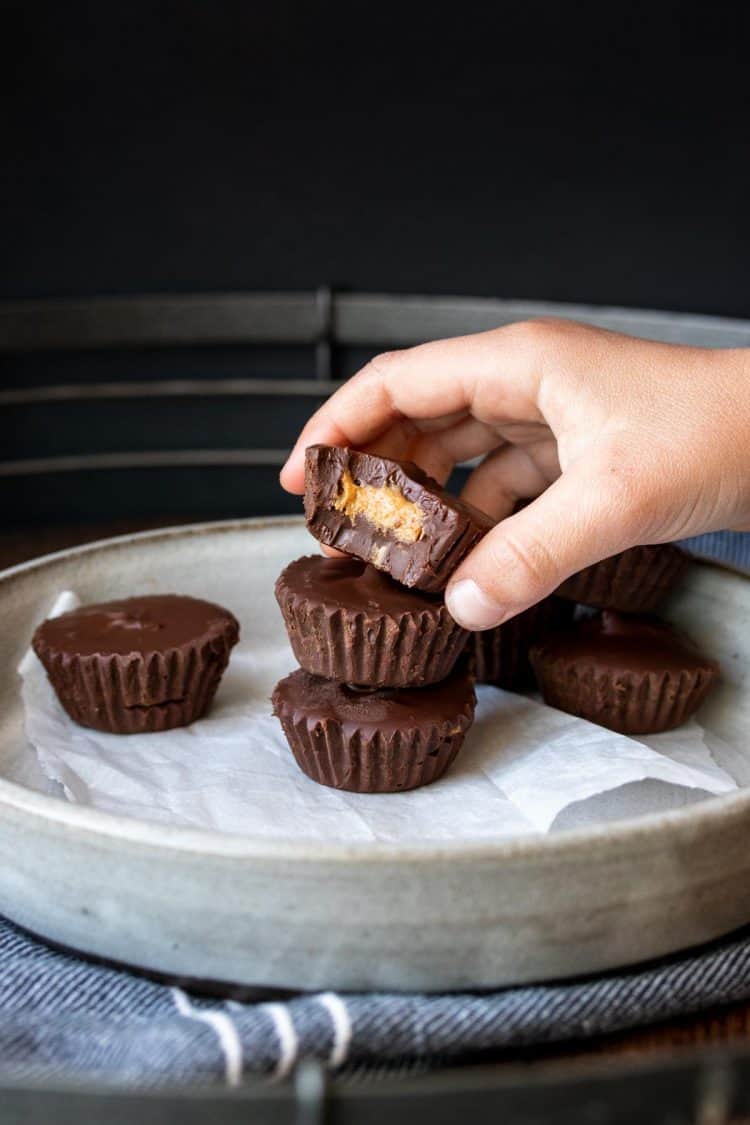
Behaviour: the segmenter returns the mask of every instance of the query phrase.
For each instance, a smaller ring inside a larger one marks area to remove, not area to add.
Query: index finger
[[[322,444],[358,447],[375,441],[400,418],[429,419],[466,411],[484,421],[540,418],[536,404],[539,376],[528,341],[516,324],[482,333],[431,342],[404,350],[385,353],[374,358],[327,401],[306,423],[281,474],[281,483],[288,491],[302,493],[304,486],[304,451],[309,445]]]

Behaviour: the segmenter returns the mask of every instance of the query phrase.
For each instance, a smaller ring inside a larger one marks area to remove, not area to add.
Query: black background
[[[0,299],[201,290],[306,290],[323,283],[359,290],[547,299],[750,316],[750,147],[747,19],[725,5],[566,3],[475,4],[244,2],[4,3],[0,2],[1,175],[0,190]],[[59,405],[30,401],[0,409],[0,461],[139,451],[289,448],[314,400],[287,396],[268,403],[240,398],[88,400],[85,395]],[[16,471],[0,480],[0,521],[7,526],[113,520],[158,521],[296,511],[300,503],[279,490],[275,466],[103,469]],[[216,349],[5,355],[0,363],[0,385],[24,389],[38,384],[259,374],[312,376],[313,351],[276,354]],[[357,364],[339,357],[344,375]]]
[[[225,288],[305,289],[323,281],[361,289],[547,298],[750,315],[748,284],[750,157],[748,124],[747,21],[723,5],[696,13],[686,4],[520,4],[514,5],[374,3],[114,3],[96,5],[4,3],[1,54],[4,115],[1,294],[7,297]]]

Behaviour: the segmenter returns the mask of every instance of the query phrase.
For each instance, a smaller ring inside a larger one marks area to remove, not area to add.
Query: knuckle
[[[570,326],[570,322],[561,317],[549,316],[540,316],[531,318],[525,323],[534,331],[543,334],[547,334],[553,332],[557,334],[565,330]]]
[[[580,344],[581,325],[558,318],[550,317],[542,317],[518,322],[507,329],[521,352],[526,354],[532,365],[542,373],[548,372],[557,374],[575,367],[574,361]]]
[[[403,355],[403,350],[396,349],[383,352],[371,358],[367,366],[371,369],[380,374],[384,373],[395,362]]]
[[[496,579],[502,582],[506,601],[510,597],[519,605],[525,605],[536,601],[556,585],[558,568],[553,554],[539,537],[526,535],[522,538],[506,532],[503,537],[491,545],[490,560]]]
[[[553,317],[538,317],[519,322],[515,327],[522,339],[526,341],[529,346],[537,348],[547,348],[551,346],[557,346],[570,329],[570,324],[562,319]]]

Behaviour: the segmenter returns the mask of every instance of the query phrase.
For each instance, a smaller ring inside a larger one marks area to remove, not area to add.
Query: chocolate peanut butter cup
[[[401,586],[360,559],[313,556],[296,560],[283,571],[276,583],[276,594],[295,656],[302,669],[314,675],[367,687],[392,687],[425,686],[448,677],[465,645],[468,634],[452,619],[441,598]]]
[[[566,580],[556,591],[557,596],[597,608],[612,609],[627,613],[649,613],[654,611],[683,577],[690,564],[690,558],[685,552],[671,544],[636,546],[584,569]]]
[[[43,622],[37,629],[31,642],[65,711],[80,725],[117,734],[152,732],[186,725],[203,715],[213,699],[239,633],[238,623],[229,611],[208,601],[177,595],[150,595],[85,606]]]
[[[530,658],[545,700],[548,704],[624,734],[648,734],[669,730],[681,725],[699,708],[718,675],[718,665],[703,655],[692,642],[670,626],[651,617],[626,617],[612,611],[605,611],[575,625],[571,629],[551,634],[530,648]]]
[[[273,705],[298,766],[311,778],[322,785],[363,793],[381,793],[408,790],[431,783],[443,775],[455,759],[473,719],[475,698],[472,678],[463,666],[440,684],[429,687],[362,692],[299,670],[282,680],[273,691]]]
[[[536,681],[529,657],[529,649],[532,643],[540,639],[547,633],[571,622],[575,611],[574,603],[555,597],[548,597],[533,607],[495,628],[471,634],[466,650],[472,657],[473,669],[477,682],[491,684],[507,690],[519,692],[534,688]]]
[[[417,466],[343,448],[316,444],[306,450],[305,493],[305,515],[308,528],[319,541],[373,565],[406,586],[434,592],[443,590],[456,567],[493,524],[491,518],[451,495]]]

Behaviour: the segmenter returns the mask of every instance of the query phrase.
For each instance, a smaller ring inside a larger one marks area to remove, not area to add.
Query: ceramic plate
[[[88,953],[174,975],[247,984],[310,988],[471,989],[568,976],[628,964],[711,939],[750,921],[750,791],[744,789],[674,811],[594,828],[485,845],[461,843],[404,847],[384,843],[350,846],[293,841],[271,841],[177,828],[114,816],[40,792],[23,764],[28,761],[16,668],[35,626],[61,590],[70,587],[88,602],[140,592],[177,590],[211,598],[231,607],[260,640],[279,635],[278,611],[270,591],[284,563],[311,548],[299,520],[279,519],[200,525],[116,539],[50,556],[0,574],[0,613],[4,638],[0,681],[0,847],[0,910],[43,937]],[[700,716],[705,727],[736,746],[745,746],[750,728],[750,691],[744,674],[750,652],[750,582],[717,568],[698,565],[667,611],[722,661],[724,681]]]

